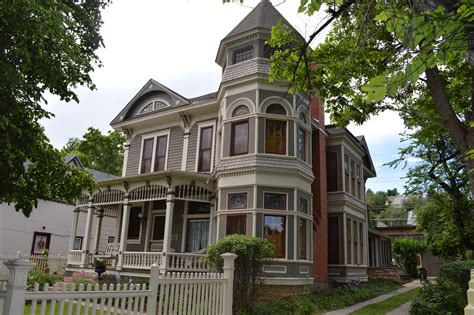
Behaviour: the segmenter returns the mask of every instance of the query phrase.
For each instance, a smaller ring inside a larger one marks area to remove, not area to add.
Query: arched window
[[[146,113],[164,108],[169,107],[169,105],[163,101],[159,100],[155,100],[148,103],[141,109],[139,113],[142,114],[142,113]]]
[[[307,123],[306,116],[305,112],[301,111],[298,116],[299,119],[306,124]]]
[[[280,115],[287,115],[287,113],[283,106],[279,104],[271,104],[271,105],[267,107],[266,113]]]
[[[239,106],[235,108],[235,109],[232,113],[232,117],[234,117],[246,115],[250,113],[250,112],[247,106],[243,105],[239,105]]]

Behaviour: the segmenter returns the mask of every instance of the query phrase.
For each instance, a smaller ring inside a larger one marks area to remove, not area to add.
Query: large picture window
[[[168,140],[168,136],[166,133],[165,135],[161,134],[161,135],[150,137],[144,139],[142,145],[142,153],[141,160],[140,173],[147,173],[161,171],[166,170],[167,152]]]
[[[264,207],[265,209],[269,209],[286,210],[287,206],[287,202],[286,201],[287,195],[282,193],[264,193]]]
[[[232,123],[231,128],[231,142],[230,155],[232,156],[246,154],[248,153],[248,126],[249,128],[248,120],[237,122]]]
[[[245,235],[246,233],[246,215],[240,215],[236,216],[227,216],[226,229],[226,235],[237,234]]]
[[[265,153],[277,154],[286,155],[286,121],[274,120],[267,119],[266,122],[265,145]]]
[[[212,148],[213,130],[213,126],[205,127],[200,129],[200,135],[198,165],[198,172],[210,172],[211,168]]]
[[[276,250],[275,252],[276,258],[285,258],[286,254],[286,216],[267,216],[267,214],[264,218],[264,236],[268,241],[274,245]]]

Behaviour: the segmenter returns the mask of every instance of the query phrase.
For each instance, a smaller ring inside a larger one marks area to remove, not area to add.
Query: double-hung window
[[[147,173],[161,171],[166,170],[169,133],[161,133],[157,135],[145,136],[142,143],[142,150],[140,166],[140,173]]]
[[[211,170],[212,157],[213,137],[213,126],[208,126],[200,128],[199,149],[198,163],[197,172],[210,172]]]
[[[265,153],[275,154],[286,155],[287,138],[287,124],[286,120],[280,120],[266,119],[265,142]],[[279,115],[286,116],[286,111],[281,105],[277,104],[271,104],[266,111],[267,114]]]

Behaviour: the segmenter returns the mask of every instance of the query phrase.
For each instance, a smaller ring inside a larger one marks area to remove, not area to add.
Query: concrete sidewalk
[[[421,287],[421,283],[417,279],[405,284],[401,288],[386,294],[377,297],[357,304],[351,306],[346,308],[332,311],[324,314],[329,315],[340,315],[349,314],[366,306],[369,305],[381,302],[392,297],[416,288]],[[403,305],[395,311],[401,311],[403,306],[407,306]],[[402,313],[393,313],[396,314],[404,314]],[[393,312],[396,310],[392,311]]]

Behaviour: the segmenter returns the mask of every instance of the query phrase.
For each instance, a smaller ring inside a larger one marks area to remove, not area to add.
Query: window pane
[[[188,214],[209,214],[210,212],[210,205],[209,203],[197,202],[189,202],[188,209]]]
[[[286,121],[266,120],[266,129],[265,152],[275,154],[286,154]]]
[[[167,142],[167,136],[161,136],[157,138],[157,146],[156,151],[155,162],[154,171],[161,171],[165,169],[166,152]]]
[[[286,115],[286,111],[283,106],[282,106],[278,104],[272,104],[267,108],[266,113],[281,115]]]
[[[264,208],[267,209],[271,209],[286,210],[286,194],[270,193],[265,193],[264,196]]]
[[[201,129],[199,154],[198,163],[198,171],[202,172],[203,171],[210,171],[211,159],[212,136],[213,127],[206,127]]]
[[[153,102],[151,102],[147,104],[140,112],[141,113],[145,113],[149,112],[153,110]]]
[[[141,221],[138,215],[141,211],[141,207],[132,207],[130,211],[129,222],[127,238],[131,240],[138,240],[140,235],[140,229]]]
[[[250,112],[247,106],[243,105],[240,105],[233,111],[232,116],[233,117],[235,117],[243,115],[249,114]]]
[[[303,160],[305,160],[305,132],[302,128],[298,128],[297,131],[297,157]]]
[[[304,198],[300,197],[299,202],[299,211],[303,213],[308,213],[308,200]]]
[[[209,218],[204,220],[188,220],[187,237],[186,248],[187,252],[195,252],[207,248],[208,243],[209,227]]]
[[[198,165],[198,171],[202,172],[206,171],[210,171],[211,155],[211,150],[209,149],[205,149],[207,150],[201,150],[200,153],[200,157]]]
[[[241,193],[239,194],[229,194],[228,197],[228,208],[231,209],[246,209],[247,207],[247,194],[245,193]]]
[[[248,121],[244,121],[246,122],[232,123],[231,140],[231,155],[248,154]]]
[[[253,56],[253,47],[245,47],[245,48],[235,51],[233,57],[233,62],[234,64],[238,63],[251,59]]]
[[[164,232],[165,220],[165,216],[154,216],[153,221],[153,231],[152,240],[163,240],[164,238]]]
[[[285,258],[286,233],[286,217],[282,216],[265,216],[264,221],[264,228],[265,238],[276,247],[276,258]]]
[[[80,250],[82,249],[82,245],[83,237],[75,237],[73,245],[73,250]]]
[[[298,258],[301,259],[307,259],[307,229],[306,220],[302,219],[299,219],[298,222]]]
[[[155,139],[152,138],[144,140],[143,145],[142,161],[141,168],[141,173],[147,173],[151,172],[151,165],[153,150],[153,146],[154,140]]]
[[[226,231],[226,235],[237,234],[245,235],[246,233],[246,215],[241,215],[237,216],[227,216]]]

